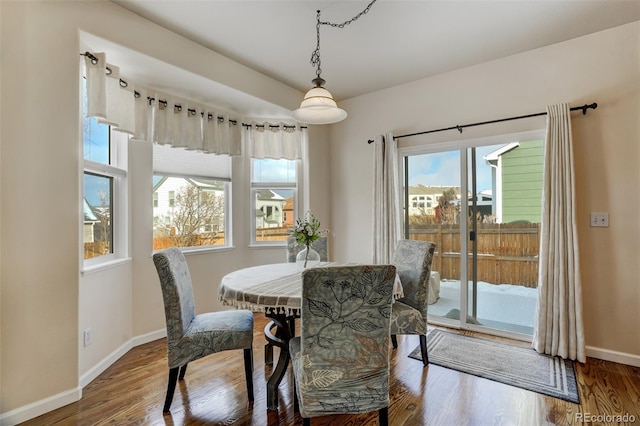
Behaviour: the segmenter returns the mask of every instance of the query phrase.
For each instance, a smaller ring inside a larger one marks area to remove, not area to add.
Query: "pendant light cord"
[[[320,76],[322,71],[321,69],[320,48],[320,25],[327,25],[336,28],[344,28],[345,26],[350,24],[358,19],[363,15],[369,12],[370,9],[377,0],[372,0],[365,9],[350,19],[344,22],[340,23],[334,23],[326,21],[321,21],[320,18],[321,11],[317,9],[317,22],[316,27],[317,39],[317,43],[316,48],[313,52],[311,56],[311,64],[316,67],[316,77],[318,80],[322,80]]]

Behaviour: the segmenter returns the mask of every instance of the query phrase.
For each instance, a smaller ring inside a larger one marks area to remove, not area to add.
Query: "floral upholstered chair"
[[[166,320],[169,374],[168,387],[163,412],[168,415],[178,378],[183,379],[189,362],[220,351],[244,349],[244,363],[248,396],[249,401],[253,401],[253,354],[252,350],[253,336],[253,312],[246,310],[237,310],[195,314],[195,309],[191,278],[187,263],[181,251],[176,248],[170,248],[153,254],[153,260],[159,276],[163,296]]]
[[[301,335],[289,341],[294,376],[294,409],[300,411],[304,424],[308,425],[311,417],[339,414],[354,414],[378,411],[381,425],[388,424],[389,388],[389,330],[393,288],[395,279],[395,267],[391,265],[360,265],[352,266],[317,267],[305,270],[303,274],[301,317]]]
[[[426,339],[427,325],[427,313],[429,289],[428,288],[432,262],[436,246],[434,242],[410,240],[400,240],[396,246],[392,262],[396,269],[403,287],[404,297],[393,304],[391,318],[391,336],[393,347],[397,349],[397,340],[396,335],[401,334],[419,335],[421,351],[424,365],[428,365],[427,343]]]
[[[305,248],[304,244],[301,244],[297,242],[295,237],[289,236],[287,239],[287,262],[296,262],[296,256],[301,250]],[[328,261],[328,242],[326,236],[322,236],[311,244],[311,248],[317,252],[320,256],[320,261],[324,262]]]

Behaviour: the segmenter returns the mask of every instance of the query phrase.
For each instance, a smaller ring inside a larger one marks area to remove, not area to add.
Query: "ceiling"
[[[552,44],[635,21],[640,20],[640,0],[601,0],[597,1],[571,0],[433,1],[377,0],[366,14],[342,29],[322,24],[320,28],[322,76],[327,82],[325,86],[338,101],[427,77]],[[143,0],[110,0],[116,4],[168,29],[303,92],[312,86],[315,70],[310,63],[311,54],[316,46],[316,10],[321,10],[321,20],[340,24],[362,12],[370,1],[321,1],[301,0],[291,1]]]

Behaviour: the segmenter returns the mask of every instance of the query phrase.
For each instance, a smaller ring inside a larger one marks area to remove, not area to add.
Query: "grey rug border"
[[[457,368],[437,361],[433,361],[429,356],[429,364],[437,365],[441,367],[483,378],[514,387],[541,394],[574,403],[580,404],[580,396],[578,390],[573,361],[569,360],[560,359],[565,365],[568,390],[570,394],[567,396],[560,394],[537,389],[532,389],[516,385],[498,377],[492,377],[482,373],[464,369]],[[434,333],[442,333],[454,336],[457,338],[483,341],[498,345],[506,345],[513,349],[525,351],[529,350],[533,351],[533,349],[517,346],[508,345],[507,343],[460,334],[438,329],[433,329],[427,332],[427,344],[428,352],[431,350],[430,345],[430,336]],[[422,362],[422,358],[419,345],[407,356]],[[549,355],[540,354],[540,356],[549,357]]]

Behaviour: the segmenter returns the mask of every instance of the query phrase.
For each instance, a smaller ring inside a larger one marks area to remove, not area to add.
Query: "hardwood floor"
[[[215,354],[190,364],[184,381],[178,384],[169,417],[161,414],[167,385],[166,342],[162,339],[134,348],[86,387],[81,400],[24,423],[28,425],[286,425],[301,424],[301,418],[293,412],[291,370],[286,374],[279,391],[279,412],[269,412],[266,408],[265,374],[270,375],[271,367],[264,365],[264,329],[266,318],[256,313],[254,345],[254,376],[255,402],[248,404],[244,379],[242,351],[229,351]],[[398,336],[398,349],[392,352],[391,367],[392,375],[389,415],[390,425],[521,425],[632,424],[628,419],[633,416],[636,424],[640,424],[640,368],[589,358],[585,365],[576,364],[576,373],[581,401],[579,405],[432,365],[423,369],[422,363],[407,356],[419,344],[417,336]],[[311,420],[311,425],[378,425],[377,412],[364,415],[319,417]],[[614,418],[627,414],[627,420]]]

